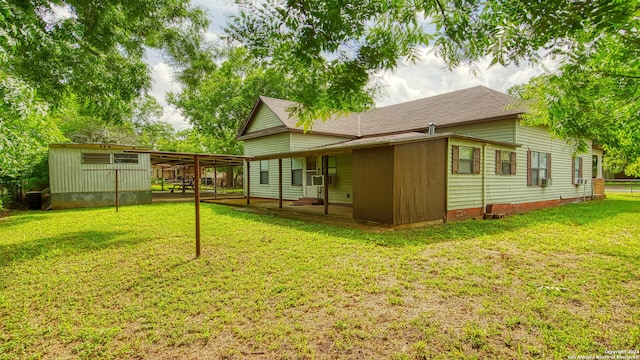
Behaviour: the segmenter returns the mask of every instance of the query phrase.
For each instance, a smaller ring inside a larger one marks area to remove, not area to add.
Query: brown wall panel
[[[440,139],[399,145],[395,145],[394,158],[395,175],[394,182],[393,199],[394,203],[393,224],[396,225],[443,219],[446,215],[446,191],[447,139]]]
[[[352,154],[353,158],[353,215],[354,219],[370,220],[389,224],[393,224],[393,163],[394,159],[392,146],[385,147],[353,150]]]

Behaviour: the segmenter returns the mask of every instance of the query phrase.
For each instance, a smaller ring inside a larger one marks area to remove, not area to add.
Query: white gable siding
[[[490,140],[508,142],[512,143],[515,142],[517,120],[512,119],[510,120],[505,120],[482,123],[467,125],[443,128],[441,132],[450,132],[477,137]]]
[[[271,128],[284,125],[272,111],[271,111],[266,105],[262,104],[257,110],[253,120],[245,133],[249,133],[257,131]]]

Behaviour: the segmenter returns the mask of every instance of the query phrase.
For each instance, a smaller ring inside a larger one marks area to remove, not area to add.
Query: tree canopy
[[[71,93],[76,96],[82,112],[111,121],[116,122],[131,116],[137,99],[150,89],[151,81],[148,66],[144,61],[147,49],[158,49],[176,65],[197,64],[201,51],[202,30],[209,24],[203,9],[191,7],[189,0],[102,1],[98,0],[48,0],[12,1],[0,0],[0,57],[4,76],[21,81],[36,91],[41,100],[54,106]],[[193,65],[183,76],[192,76],[198,67]]]
[[[177,93],[170,93],[168,97],[169,102],[176,106],[202,136],[209,136],[215,139],[215,143],[209,142],[215,153],[242,154],[242,144],[236,141],[237,132],[243,122],[248,118],[253,107],[259,96],[265,96],[296,99],[295,81],[276,69],[265,67],[262,62],[251,55],[242,47],[226,47],[218,50],[213,56],[219,61],[219,65],[214,66],[200,81],[193,83],[185,82],[182,90]]]
[[[610,154],[622,155],[632,161],[640,155],[639,129],[640,29],[640,0],[563,0],[541,1],[513,0],[469,0],[385,1],[369,0],[354,2],[339,0],[267,0],[243,3],[242,11],[228,26],[227,32],[230,37],[248,47],[252,54],[267,61],[270,66],[292,75],[302,68],[306,69],[305,78],[293,77],[301,90],[299,99],[311,113],[322,113],[323,109],[343,109],[371,105],[362,98],[375,96],[377,88],[373,75],[382,70],[393,70],[400,60],[417,60],[417,50],[429,45],[451,67],[467,64],[473,66],[475,61],[488,57],[495,64],[505,65],[554,57],[560,65],[559,70],[532,80],[529,85],[515,88],[512,93],[535,103],[529,122],[548,125],[557,135],[567,138],[593,138],[606,146]]]

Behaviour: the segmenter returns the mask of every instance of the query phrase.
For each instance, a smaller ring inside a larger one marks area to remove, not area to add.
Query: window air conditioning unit
[[[322,175],[313,175],[311,178],[312,182],[311,186],[323,186],[324,184],[324,176]]]
[[[312,175],[311,181],[311,185],[314,186],[324,186],[324,176],[322,175]],[[336,175],[330,174],[328,179],[329,185],[335,185],[337,180],[337,179]]]
[[[552,183],[552,179],[548,178],[541,178],[539,179],[539,183],[538,185],[542,187],[547,187],[551,185]]]
[[[574,184],[577,185],[587,185],[587,179],[585,178],[577,178],[576,180],[575,178]]]

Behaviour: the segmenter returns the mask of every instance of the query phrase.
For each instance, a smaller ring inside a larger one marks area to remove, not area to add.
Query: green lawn
[[[601,355],[613,350],[640,349],[640,196],[612,195],[608,200],[560,207],[492,221],[466,221],[421,229],[381,233],[370,233],[249,213],[218,205],[202,204],[202,257],[194,260],[193,203],[176,203],[123,207],[116,214],[112,208],[45,212],[25,212],[0,219],[0,359],[64,358],[227,359],[315,358],[322,359],[527,358],[560,358]]]

